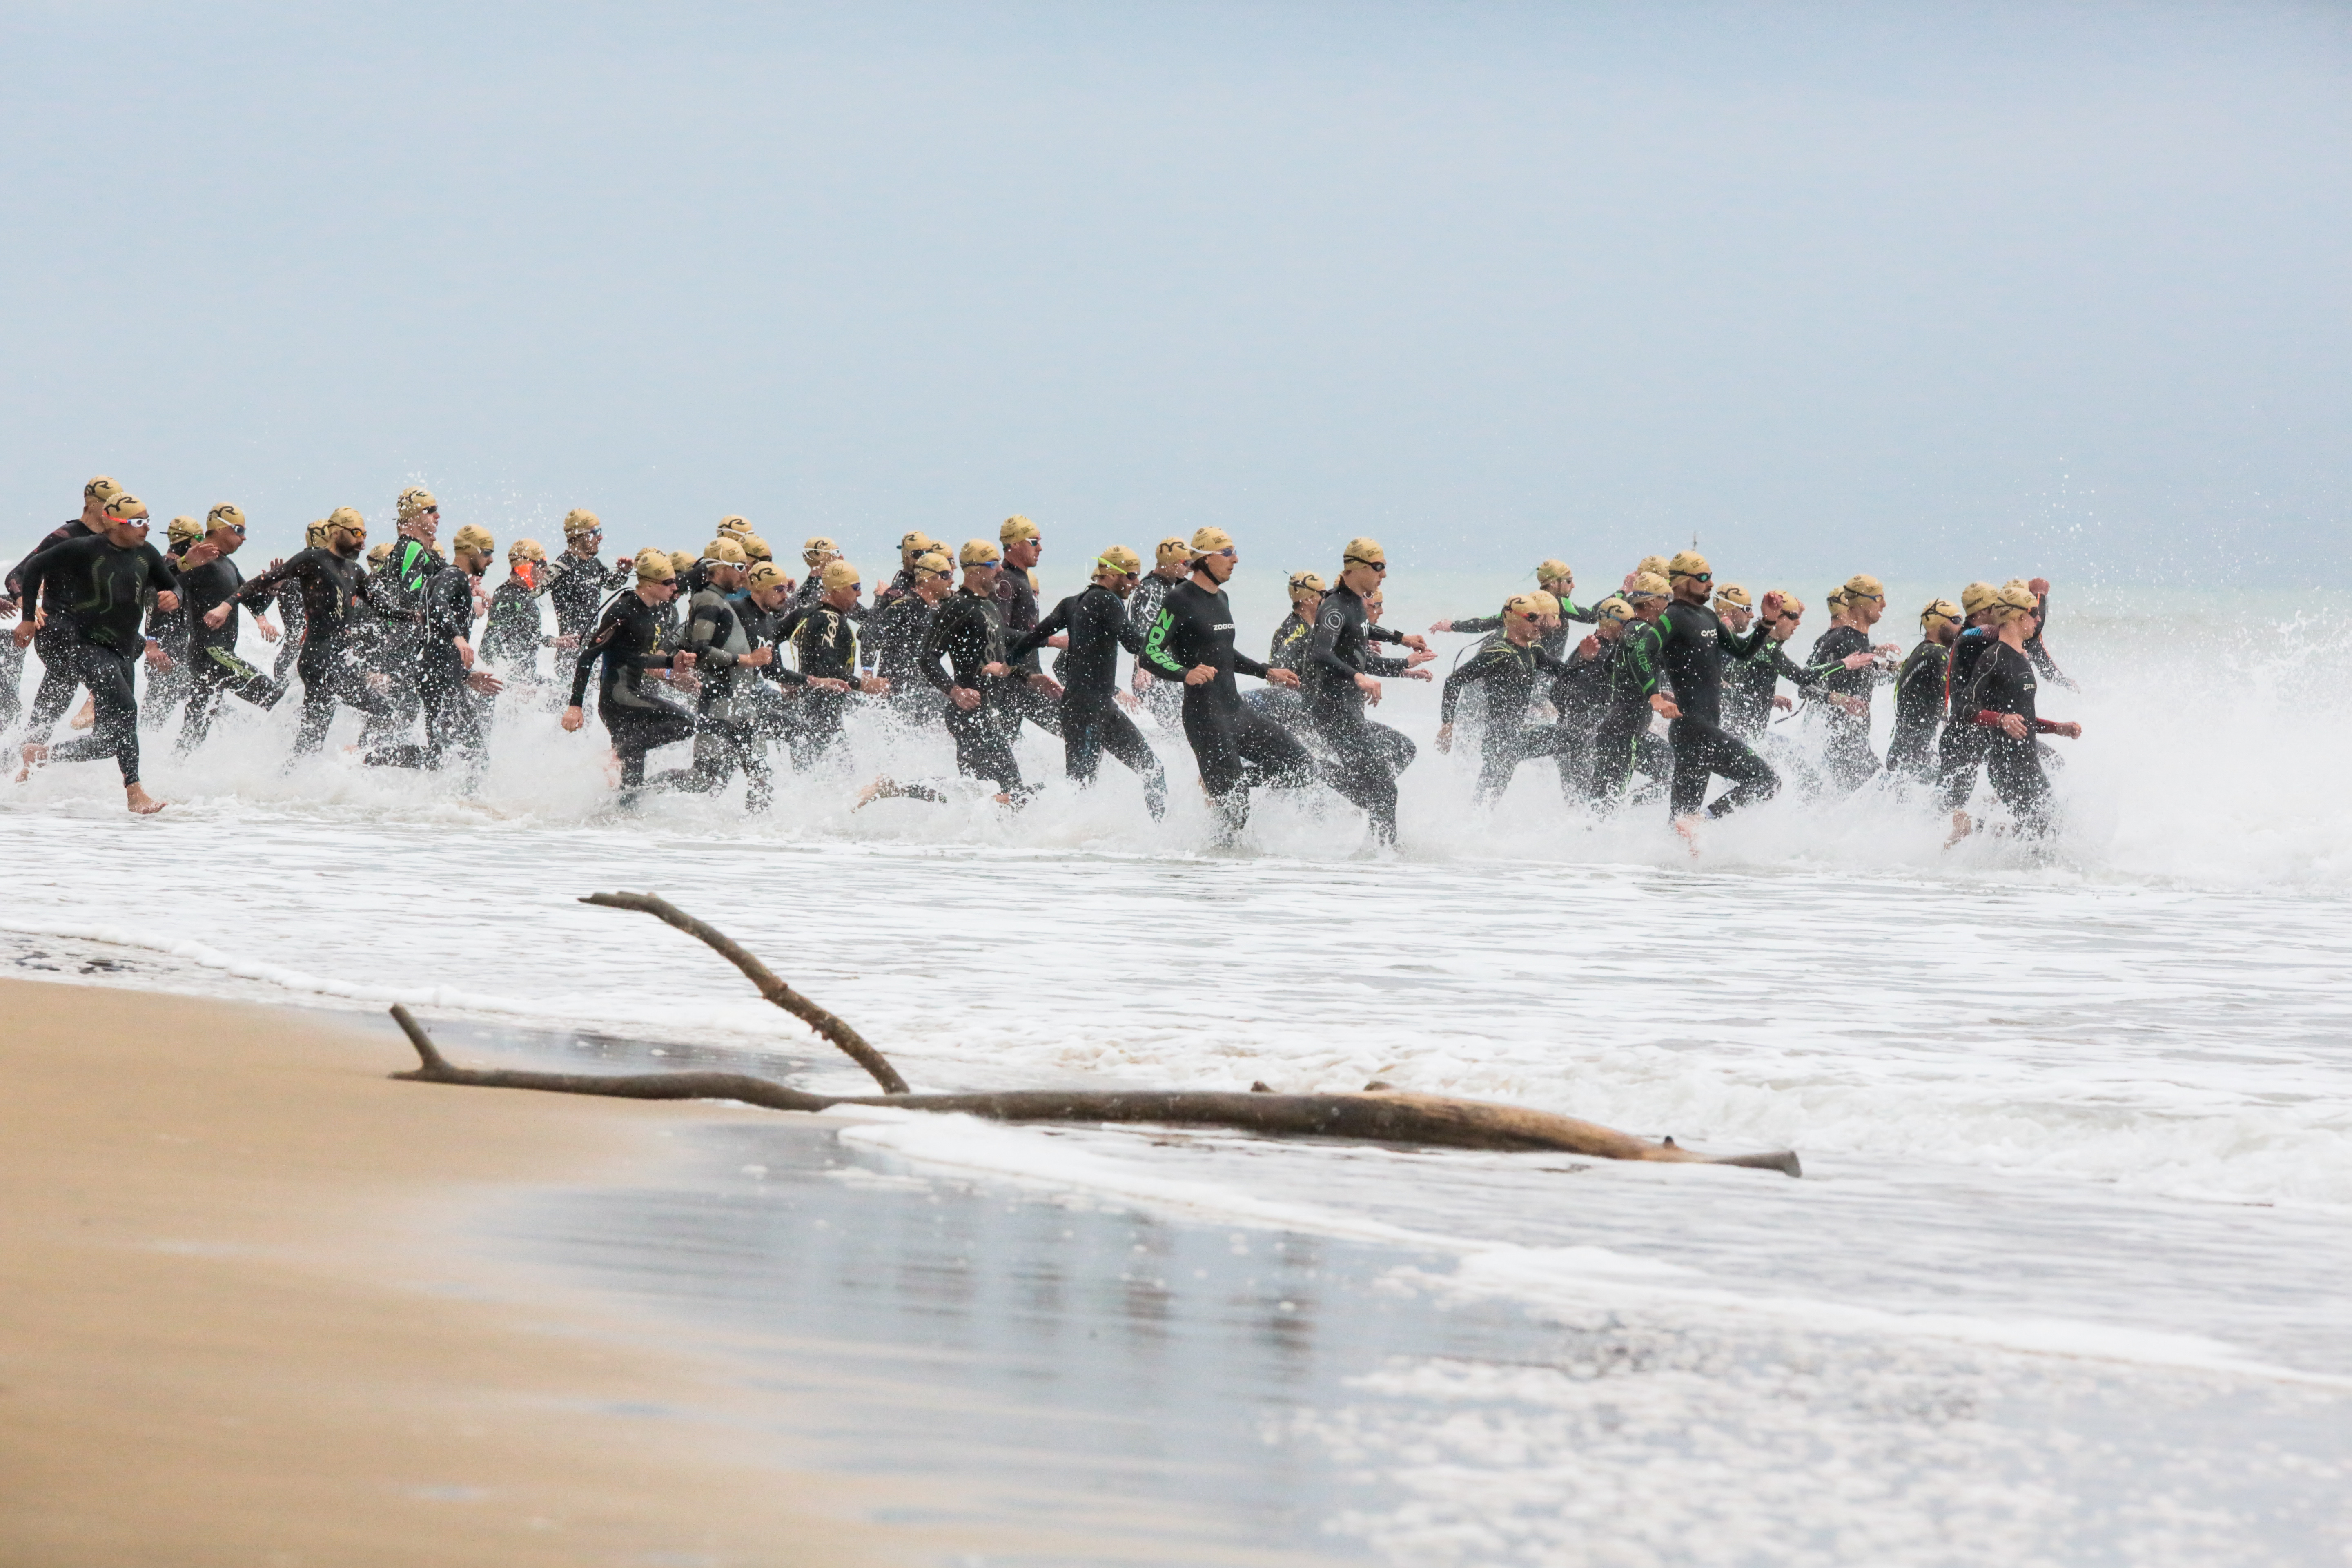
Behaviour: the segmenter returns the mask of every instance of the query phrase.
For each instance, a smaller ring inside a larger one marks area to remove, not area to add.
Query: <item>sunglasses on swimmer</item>
[[[1358,558],[1350,557],[1347,559],[1349,564],[1364,566],[1384,575],[1389,567],[1385,562],[1368,562]]]

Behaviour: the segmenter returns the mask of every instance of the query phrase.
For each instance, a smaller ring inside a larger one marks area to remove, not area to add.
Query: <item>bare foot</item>
[[[887,776],[878,775],[860,790],[854,809],[861,809],[877,800],[895,797],[899,792],[895,783]]]
[[[1697,818],[1694,816],[1676,816],[1673,821],[1673,828],[1685,841],[1692,857],[1696,858],[1699,857],[1700,847],[1697,830]]]
[[[168,803],[151,797],[141,784],[133,784],[126,787],[127,805],[131,812],[141,815],[152,815],[163,809]]]
[[[1945,846],[1947,849],[1955,847],[1973,831],[1973,821],[1966,811],[1956,811],[1953,815],[1953,827]]]
[[[47,762],[48,755],[48,748],[43,744],[28,742],[22,746],[22,765],[15,782],[21,784],[28,782],[34,768]]]
[[[94,724],[95,713],[94,697],[86,700],[71,720],[68,727],[75,731],[89,730]]]

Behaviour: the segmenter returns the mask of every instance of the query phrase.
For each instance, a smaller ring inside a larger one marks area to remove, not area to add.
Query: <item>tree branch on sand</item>
[[[797,1016],[861,1065],[887,1092],[866,1097],[813,1094],[744,1073],[688,1071],[619,1075],[459,1068],[448,1063],[404,1005],[390,1009],[419,1056],[420,1067],[392,1076],[412,1081],[652,1100],[727,1100],[776,1110],[813,1112],[845,1105],[963,1114],[1008,1122],[1055,1121],[1221,1127],[1264,1135],[1320,1137],[1394,1144],[1509,1151],[1547,1151],[1619,1160],[1720,1164],[1802,1173],[1793,1152],[1711,1157],[1680,1147],[1671,1137],[1656,1142],[1592,1122],[1512,1105],[1374,1089],[1354,1093],[1295,1094],[1253,1091],[1060,1089],[915,1094],[887,1060],[846,1023],[802,995],[723,933],[651,894],[598,893],[581,901],[649,913],[702,941],[733,963],[771,1002]]]

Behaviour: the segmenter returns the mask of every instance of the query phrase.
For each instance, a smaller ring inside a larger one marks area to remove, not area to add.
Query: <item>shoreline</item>
[[[0,1236],[10,1311],[0,1321],[0,1562],[58,1567],[129,1562],[546,1564],[593,1562],[856,1563],[936,1561],[979,1551],[1166,1561],[1177,1543],[1044,1521],[1032,1530],[954,1514],[956,1479],[840,1471],[779,1461],[772,1434],[820,1435],[836,1419],[838,1390],[787,1390],[749,1376],[737,1336],[694,1337],[485,1246],[482,1217],[521,1202],[577,1203],[668,1173],[667,1135],[774,1116],[704,1103],[623,1105],[557,1096],[454,1092],[387,1080],[406,1047],[394,1037],[316,1014],[122,989],[0,979]]]

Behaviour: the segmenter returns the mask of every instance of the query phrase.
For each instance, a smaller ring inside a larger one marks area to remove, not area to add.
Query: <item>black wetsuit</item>
[[[482,658],[526,680],[537,678],[539,650],[553,643],[544,631],[544,618],[540,598],[551,591],[551,580],[543,578],[535,585],[526,585],[521,579],[510,574],[490,595],[478,652]]]
[[[1670,749],[1656,742],[1649,732],[1654,712],[1650,700],[1660,689],[1662,637],[1655,626],[1637,619],[1627,622],[1608,659],[1608,683],[1591,749],[1590,798],[1604,808],[1612,807],[1623,795],[1633,772],[1640,771],[1654,780],[1664,779],[1670,770]]]
[[[190,695],[177,749],[184,754],[204,743],[221,699],[230,694],[267,710],[274,707],[286,692],[284,685],[237,657],[241,612],[237,595],[245,584],[242,573],[230,557],[223,556],[181,574],[182,597],[189,626]],[[224,605],[227,611],[219,628],[206,626],[205,616]]]
[[[765,810],[772,800],[772,777],[755,685],[744,685],[751,675],[764,674],[783,684],[803,685],[807,677],[785,668],[775,652],[764,666],[744,666],[741,661],[759,647],[772,646],[774,627],[769,616],[747,598],[739,604],[716,588],[705,586],[694,595],[685,613],[685,648],[695,656],[699,685],[692,778],[683,786],[703,793],[721,789],[739,768],[746,774],[746,809]]]
[[[415,723],[425,713],[425,601],[427,585],[449,564],[434,548],[416,539],[396,538],[381,572],[370,574],[369,595],[382,620],[372,663],[388,679],[383,692],[386,712],[372,717],[362,732],[362,751],[385,753],[405,745]]]
[[[1850,626],[1832,626],[1817,639],[1809,658],[1828,693],[1859,698],[1864,705],[1862,714],[1850,714],[1833,704],[1822,703],[1818,711],[1823,729],[1823,762],[1832,783],[1841,791],[1851,792],[1877,774],[1881,763],[1872,746],[1869,700],[1881,677],[1874,664],[1846,670],[1841,662],[1853,653],[1870,651],[1873,647],[1868,632]],[[1831,664],[1841,666],[1833,671],[1824,670]]]
[[[70,540],[93,536],[93,531],[78,517],[47,532],[5,577],[5,596],[19,603],[24,616],[31,619],[38,611],[45,616],[31,646],[42,667],[27,722],[29,730],[37,729],[46,735],[64,714],[80,683],[79,659],[70,650],[74,638],[68,624],[57,614],[63,593],[54,584],[43,592],[58,601],[44,605],[40,594],[27,598],[25,567],[40,552]]]
[[[1669,792],[1671,815],[1678,818],[1706,808],[1707,816],[1720,817],[1745,805],[1771,797],[1780,785],[1777,773],[1745,742],[1723,729],[1721,709],[1723,660],[1750,651],[1765,639],[1765,627],[1753,625],[1748,634],[1730,635],[1709,605],[1678,601],[1671,605],[1660,620],[1660,659],[1681,716],[1670,721],[1669,741],[1673,752],[1673,778]],[[1710,805],[1705,802],[1711,774],[1731,779],[1735,786]]]
[[[1033,792],[1023,781],[1012,746],[1015,725],[1000,706],[1015,679],[984,673],[985,665],[1008,663],[1005,632],[997,602],[961,586],[934,609],[919,658],[920,674],[943,695],[959,687],[980,693],[980,705],[967,711],[950,697],[943,716],[955,746],[959,770],[966,775],[991,780],[1017,805]],[[942,670],[940,659],[947,658],[950,668]]]
[[[1168,592],[1184,577],[1169,578],[1160,575],[1157,570],[1143,576],[1127,601],[1127,612],[1131,624],[1147,638],[1157,623]],[[1180,725],[1182,699],[1181,687],[1150,677],[1139,659],[1137,688],[1146,708],[1160,726],[1172,730]]]
[[[1895,721],[1886,765],[1891,772],[1906,778],[1927,782],[1936,777],[1937,742],[1947,702],[1943,679],[1950,650],[1948,646],[1927,637],[1914,648],[1900,667],[1895,679]]]
[[[1999,799],[2011,809],[2020,828],[2032,833],[2047,832],[2054,826],[2049,781],[2042,768],[2036,736],[2056,728],[2036,715],[2037,674],[2029,657],[1996,639],[1979,661],[1960,707],[1972,711],[1955,721],[1970,723],[1986,736],[1983,752],[1988,776]],[[2026,720],[2028,735],[2016,739],[1985,721],[1985,715],[2015,714]]]
[[[471,641],[477,577],[453,563],[431,572],[416,596],[416,634],[407,683],[416,694],[424,727],[424,742],[395,742],[373,748],[363,759],[373,765],[438,769],[452,750],[461,756],[470,772],[478,773],[485,756],[485,715],[467,682],[468,672],[455,645],[460,637]]]
[[[865,647],[872,657],[876,674],[891,684],[888,699],[894,707],[905,714],[919,701],[927,717],[930,710],[929,694],[920,676],[921,652],[934,610],[921,596],[910,591],[877,607],[864,627]]]
[[[1181,684],[1181,723],[1197,761],[1201,780],[1230,834],[1247,820],[1249,786],[1255,782],[1294,788],[1312,781],[1316,773],[1308,753],[1283,728],[1244,705],[1234,678],[1236,671],[1264,679],[1269,668],[1236,651],[1233,614],[1225,594],[1188,578],[1167,591],[1138,663],[1164,682],[1181,683],[1188,670],[1205,664],[1215,673],[1202,684]]]
[[[600,610],[608,596],[630,584],[635,574],[626,563],[607,564],[598,557],[579,555],[568,549],[549,563],[546,593],[556,616],[557,634],[580,639],[575,646],[583,646],[600,622]]]
[[[1165,814],[1164,770],[1151,748],[1117,702],[1118,654],[1122,646],[1139,658],[1146,640],[1129,619],[1125,603],[1114,590],[1096,584],[1064,600],[1011,647],[1015,661],[1045,646],[1049,637],[1066,632],[1068,640],[1059,717],[1068,778],[1089,785],[1097,774],[1100,756],[1106,750],[1141,778],[1147,804],[1156,820]]]
[[[74,684],[89,686],[96,707],[91,734],[57,746],[49,752],[54,761],[114,757],[126,787],[140,783],[138,714],[133,672],[148,644],[141,629],[146,593],[178,591],[177,573],[167,558],[146,542],[125,549],[100,535],[84,533],[37,551],[17,567],[26,603],[40,602],[30,596],[47,591],[52,624],[65,635],[54,645]],[[39,724],[26,732],[29,742],[45,742],[56,717]]]
[[[1054,734],[1060,734],[1061,709],[1056,697],[1027,683],[1027,677],[1043,673],[1038,651],[1034,649],[1012,662],[1013,679],[1000,697],[1000,709],[1006,717],[1008,735],[1017,735],[1019,723],[1025,720]],[[999,572],[993,592],[1009,647],[1035,628],[1040,612],[1029,572],[1007,565]]]
[[[852,615],[820,602],[792,609],[777,630],[777,637],[793,647],[802,677],[848,681],[854,692],[858,678],[858,633]],[[794,767],[805,771],[833,748],[855,698],[852,693],[818,689],[804,691],[795,705],[785,732]]]
[[[598,714],[622,763],[623,800],[626,805],[646,787],[646,757],[653,750],[688,739],[695,731],[694,715],[657,692],[646,679],[646,670],[668,667],[672,655],[656,650],[660,633],[656,611],[635,591],[615,595],[582,647],[574,666],[569,705],[581,708],[592,671],[600,669]],[[691,782],[691,773],[674,769],[655,781],[656,787]]]
[[[297,667],[304,687],[303,704],[293,755],[298,758],[317,751],[324,743],[338,701],[373,718],[388,711],[388,705],[365,679],[362,631],[373,626],[375,613],[368,595],[368,573],[357,559],[344,557],[323,546],[309,547],[241,585],[235,597],[241,604],[266,602],[283,586],[299,584],[303,606],[303,638]]]
[[[145,637],[162,647],[167,663],[162,668],[147,666],[140,720],[142,729],[156,730],[191,692],[190,632],[184,593],[178,609],[164,610],[150,588]],[[194,540],[166,549],[164,555],[174,570],[184,574],[186,552]]]
[[[1963,712],[1980,659],[1999,641],[1991,627],[1980,626],[1963,629],[1952,646],[1945,665],[1946,722],[1939,737],[1937,754],[1937,797],[1940,807],[1947,812],[1959,810],[1973,794],[1978,772],[1985,758],[1988,732],[1973,722],[1973,710]]]
[[[1524,720],[1540,677],[1572,678],[1574,671],[1538,642],[1521,647],[1502,636],[1483,647],[1447,676],[1441,697],[1441,723],[1453,725],[1461,694],[1475,688],[1486,693],[1486,722],[1480,733],[1482,762],[1476,795],[1482,804],[1507,791],[1519,763],[1536,756],[1555,755],[1570,740],[1560,723],[1529,726]]]
[[[1411,764],[1416,753],[1413,744],[1397,731],[1370,720],[1366,713],[1368,696],[1355,684],[1358,675],[1399,676],[1408,668],[1406,660],[1384,658],[1370,652],[1364,600],[1343,584],[1336,584],[1324,595],[1301,666],[1309,712],[1319,736],[1335,756],[1328,781],[1346,798],[1369,813],[1373,834],[1381,842],[1393,844],[1397,834],[1397,774]]]

